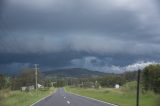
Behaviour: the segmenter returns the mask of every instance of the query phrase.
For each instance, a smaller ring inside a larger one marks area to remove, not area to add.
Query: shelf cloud
[[[136,71],[140,69],[141,70],[145,68],[147,66],[154,64],[159,64],[159,63],[152,61],[138,61],[134,63],[123,66],[121,66],[110,64],[110,62],[105,60],[107,60],[107,58],[102,60],[96,57],[90,56],[92,57],[88,56],[90,57],[84,57],[80,59],[75,59],[71,60],[71,62],[74,68],[75,67],[81,67],[97,71],[99,71],[113,73],[121,73],[127,71]]]
[[[43,0],[1,0],[0,3],[0,57],[2,58],[0,61],[0,65],[4,67],[10,67],[5,64],[12,64],[16,63],[23,64],[30,63],[28,64],[33,64],[34,62],[43,64],[43,60],[45,60],[45,65],[41,66],[47,69],[51,69],[64,67],[68,67],[73,65],[71,61],[76,62],[76,58],[90,57],[94,57],[99,58],[99,62],[100,61],[107,57],[114,60],[104,60],[104,63],[111,65],[104,70],[117,70],[114,72],[118,72],[118,70],[128,70],[134,68],[134,64],[142,64],[142,66],[151,62],[159,63],[160,48],[160,36],[159,38],[160,30],[160,8],[159,6],[160,2],[157,0],[87,0]],[[8,55],[15,56],[12,58]],[[60,61],[56,64],[57,59]],[[120,60],[116,60],[116,58],[120,58]],[[77,63],[81,64],[77,59]],[[145,61],[141,63],[138,61]],[[97,66],[97,70],[100,68]]]

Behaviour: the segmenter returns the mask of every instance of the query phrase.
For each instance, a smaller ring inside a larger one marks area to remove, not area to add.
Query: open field
[[[56,88],[52,88],[48,89],[39,90],[36,92],[35,90],[30,92],[13,91],[8,90],[4,90],[0,91],[0,106],[29,106],[33,103],[44,97],[49,95],[52,94],[55,89]]]
[[[120,106],[136,106],[136,91],[134,90],[128,90],[124,88],[118,89],[105,88],[97,89],[85,88],[69,87],[64,88],[69,92],[72,92],[80,95],[87,96],[93,98],[94,98],[108,102],[116,104]],[[160,95],[157,95],[152,92],[145,92],[143,95],[141,92],[140,99],[140,106],[160,106],[160,102],[159,101],[160,99]]]

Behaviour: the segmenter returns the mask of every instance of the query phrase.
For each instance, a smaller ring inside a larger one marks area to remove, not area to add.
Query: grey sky
[[[114,72],[125,71],[124,67],[132,65],[137,64],[159,63],[160,45],[160,30],[159,32],[160,24],[160,16],[159,7],[160,3],[156,0],[66,0],[5,0],[1,1],[0,22],[0,58],[1,56],[0,65],[0,70],[10,70],[9,66],[16,67],[22,64],[22,68],[24,66],[31,66],[35,62],[41,64],[44,70],[57,68],[74,67],[81,67],[93,69],[101,71],[109,72],[114,71]],[[77,64],[73,63],[75,59],[83,60],[88,57],[94,57],[105,64],[97,64],[95,67],[91,66],[95,64],[89,63],[92,65],[81,63]],[[112,70],[112,66],[120,67],[122,68]],[[14,59],[7,55],[15,55]],[[109,58],[112,60],[105,60],[105,58]],[[59,62],[57,65],[57,59]],[[128,68],[125,69],[129,70]]]

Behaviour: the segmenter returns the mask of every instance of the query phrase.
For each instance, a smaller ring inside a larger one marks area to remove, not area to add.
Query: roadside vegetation
[[[136,82],[130,82],[126,84],[121,88],[120,89],[110,88],[98,88],[100,89],[88,88],[72,87],[65,87],[66,91],[74,93],[85,96],[93,98],[104,101],[109,102],[115,104],[117,104],[119,106],[136,106]],[[160,101],[159,103],[160,97],[160,95],[158,95],[151,91],[147,91],[145,92],[140,94],[140,106],[160,106]]]
[[[55,89],[56,88],[51,87],[53,88],[48,88],[42,89],[36,90],[38,91],[34,90],[29,92],[23,92],[18,90],[16,91],[12,91],[8,89],[6,90],[1,90],[0,93],[0,106],[29,106],[34,103],[40,99],[44,97],[52,94]]]
[[[42,78],[42,76],[40,72],[38,72],[38,78],[37,91],[35,88],[35,71],[32,69],[26,68],[28,69],[23,69],[20,74],[19,74],[15,76],[10,76],[0,75],[0,106],[30,106],[30,105],[44,97],[48,96],[54,92],[55,88],[53,87],[53,83],[48,79]],[[39,84],[39,88],[38,86]]]

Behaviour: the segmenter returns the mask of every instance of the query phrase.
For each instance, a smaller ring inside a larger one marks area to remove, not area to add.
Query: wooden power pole
[[[38,85],[37,86],[38,82],[38,64],[35,64],[35,87],[37,91],[37,87]]]

